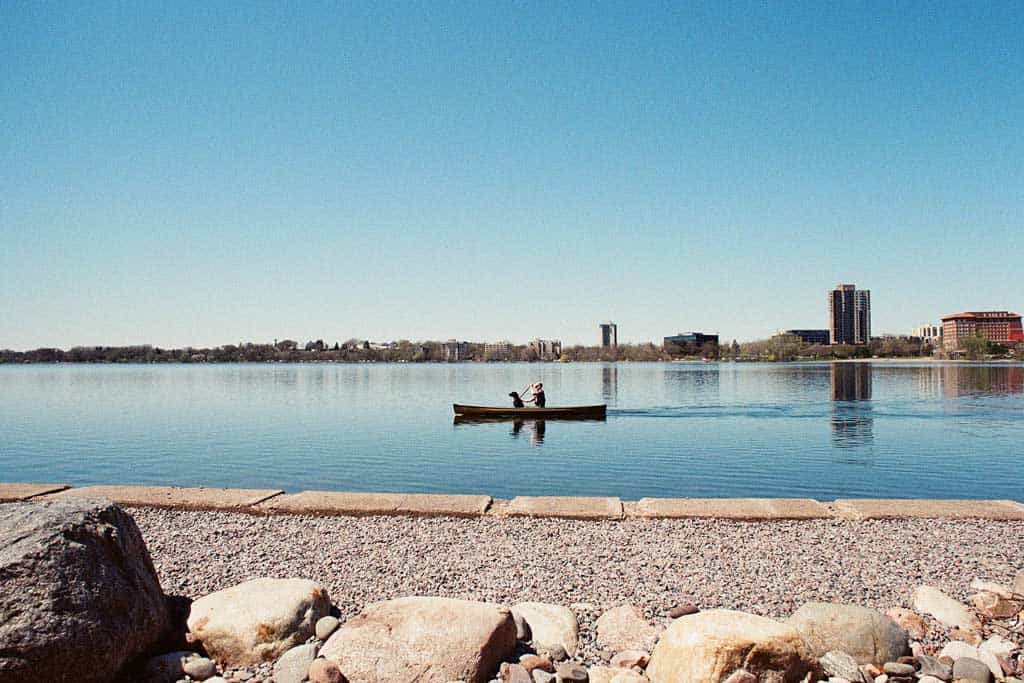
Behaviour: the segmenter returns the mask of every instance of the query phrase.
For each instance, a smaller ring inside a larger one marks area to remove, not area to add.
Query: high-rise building
[[[1020,314],[1003,311],[972,311],[943,316],[942,336],[945,349],[951,351],[961,350],[964,338],[979,335],[983,336],[991,342],[1006,345],[1013,345],[1024,341],[1024,335]]]
[[[539,359],[544,360],[556,360],[562,355],[562,345],[560,340],[533,339],[528,345],[530,349],[534,351]]]
[[[832,344],[867,344],[871,335],[870,290],[858,290],[854,284],[841,284],[829,292],[829,308],[830,340]]]
[[[607,322],[600,324],[601,336],[601,348],[617,348],[617,324],[611,322]]]

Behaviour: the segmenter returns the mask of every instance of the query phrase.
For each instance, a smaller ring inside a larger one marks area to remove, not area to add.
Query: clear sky
[[[420,3],[0,3],[0,348],[102,344],[208,345],[287,338],[527,339],[538,336],[595,344],[604,318],[620,323],[620,341],[649,340],[680,331],[711,331],[742,340],[767,336],[781,327],[827,327],[826,291],[841,281],[872,289],[874,333],[901,332],[959,309],[1024,309],[1024,7],[1020,2],[672,3]]]

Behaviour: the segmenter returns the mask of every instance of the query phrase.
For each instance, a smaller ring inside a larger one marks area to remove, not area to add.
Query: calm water
[[[907,364],[627,364],[585,364],[58,366],[0,366],[0,481],[62,481],[70,483],[137,483],[335,490],[486,493],[500,497],[529,494],[653,496],[967,497],[1024,499],[1024,365]],[[545,383],[549,405],[607,402],[607,421],[453,424],[451,402],[504,405],[507,392],[539,379]]]

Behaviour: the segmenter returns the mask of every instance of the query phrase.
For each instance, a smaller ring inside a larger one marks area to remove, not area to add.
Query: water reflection
[[[833,445],[840,448],[853,448],[870,444],[873,439],[873,416],[870,402],[872,397],[872,368],[870,363],[832,363],[830,378],[830,397],[833,403],[831,423]]]
[[[601,379],[602,383],[602,395],[605,403],[613,405],[617,402],[618,392],[618,370],[617,366],[611,365],[606,365],[602,367]]]
[[[524,424],[527,425],[530,445],[535,447],[539,447],[543,444],[546,428],[546,420],[517,420],[513,421],[511,433],[513,438],[519,438],[523,428]]]
[[[941,367],[943,395],[947,398],[982,395],[1004,395],[1024,393],[1024,367],[1018,366],[945,365]]]

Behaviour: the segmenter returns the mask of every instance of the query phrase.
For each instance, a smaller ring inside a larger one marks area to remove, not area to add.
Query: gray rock
[[[568,654],[563,646],[555,644],[547,647],[538,649],[538,654],[546,656],[553,662],[560,662],[568,659]]]
[[[107,499],[66,498],[40,502],[13,503],[0,506],[0,635],[0,681],[61,681],[73,671],[76,683],[97,683],[111,680],[130,661],[149,652],[170,627],[170,614],[146,545],[132,517]]]
[[[516,635],[517,641],[524,642],[530,642],[532,635],[529,625],[522,615],[513,610],[512,614],[516,630]]]
[[[908,633],[887,616],[875,610],[859,606],[819,602],[812,602],[804,605],[791,616],[788,623],[796,629],[817,658],[831,651],[841,651],[851,655],[859,664],[893,662],[899,657],[910,653]]]
[[[539,669],[534,669],[531,673],[532,678],[534,683],[556,683],[556,675]]]
[[[937,658],[925,654],[921,654],[916,657],[919,667],[919,673],[922,677],[929,676],[933,677],[942,681],[952,681],[952,668],[942,662]]]
[[[1015,594],[1024,595],[1024,573],[1019,573],[1015,578],[1013,583],[1012,590]]]
[[[954,662],[953,669],[953,680],[965,679],[969,681],[974,681],[978,683],[989,683],[993,680],[992,673],[984,662],[968,657],[961,657]]]
[[[560,683],[588,683],[589,676],[586,668],[578,664],[572,663],[561,663],[556,668],[556,680]]]
[[[502,683],[532,683],[532,678],[529,672],[521,665],[507,662],[503,662],[500,667],[499,674],[499,678]]]
[[[826,653],[818,659],[825,674],[831,677],[841,677],[855,683],[861,683],[862,679],[861,672],[857,661],[849,654],[838,650],[834,650]]]
[[[923,675],[918,679],[918,683],[947,683],[945,682],[952,679],[943,679],[930,675]]]
[[[189,651],[174,651],[149,658],[145,663],[142,670],[142,679],[148,683],[173,683],[186,675],[184,665],[189,659],[199,657],[196,653]]]
[[[216,667],[215,663],[206,657],[195,656],[185,661],[182,668],[185,674],[198,681],[204,681],[216,675]]]
[[[916,671],[914,665],[897,662],[886,662],[883,666],[883,672],[891,676],[913,676]]]
[[[215,676],[208,679],[206,679],[207,683],[227,683],[226,679],[223,678],[219,676]]]
[[[333,632],[337,629],[340,624],[340,620],[336,617],[328,615],[328,616],[323,617],[316,622],[315,631],[316,638],[322,641],[326,641]]]
[[[290,649],[281,656],[274,665],[273,674],[275,683],[302,683],[307,677],[310,666],[316,657],[319,646],[314,643],[308,643]]]
[[[576,617],[572,611],[559,605],[535,602],[523,602],[512,606],[513,617],[520,616],[528,626],[536,650],[547,650],[557,645],[563,647],[570,657],[576,654],[578,643],[578,625]],[[519,629],[517,626],[517,639]]]

